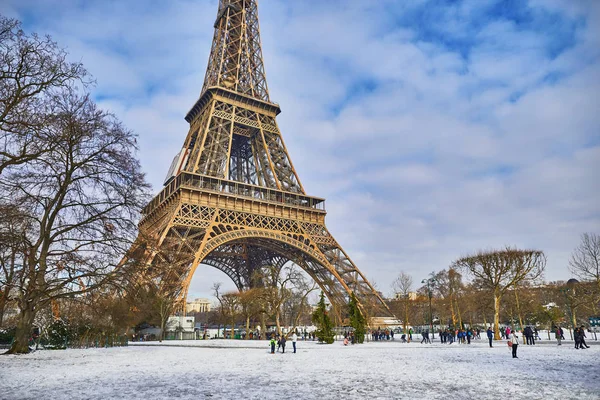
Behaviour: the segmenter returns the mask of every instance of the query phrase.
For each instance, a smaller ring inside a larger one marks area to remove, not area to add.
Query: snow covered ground
[[[496,342],[491,349],[483,339],[468,345],[453,345],[388,342],[375,342],[345,347],[339,342],[329,345],[320,345],[314,342],[298,342],[298,354],[292,354],[290,341],[284,354],[269,354],[267,341],[244,341],[209,340],[205,341],[170,341],[162,345],[155,343],[138,343],[122,348],[52,351],[41,351],[21,356],[0,356],[0,399],[7,399],[195,399],[391,399],[576,399],[600,399],[600,343],[589,340],[590,349],[575,350],[571,341],[559,346],[547,341],[531,346],[519,345],[518,359],[513,359],[505,341]]]

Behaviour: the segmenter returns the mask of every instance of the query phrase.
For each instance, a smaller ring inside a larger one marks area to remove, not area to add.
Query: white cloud
[[[376,281],[384,292],[400,270],[407,270],[418,282],[431,271],[445,268],[456,258],[476,249],[511,245],[540,248],[548,253],[548,279],[568,279],[567,260],[581,233],[600,229],[600,146],[600,100],[600,7],[596,1],[528,1],[533,15],[555,13],[558,26],[530,26],[485,14],[495,1],[470,1],[419,11],[422,2],[384,1],[380,2],[348,1],[341,2],[264,0],[260,4],[261,28],[267,76],[272,100],[283,107],[278,122],[303,185],[309,194],[327,198],[327,225],[364,274]],[[101,102],[140,135],[141,159],[150,179],[158,190],[174,154],[180,149],[188,129],[183,117],[199,95],[210,47],[216,2],[179,1],[170,3],[94,3],[90,8],[66,7],[57,1],[36,2],[37,6],[15,1],[2,6],[8,14],[21,17],[36,31],[51,33],[62,45],[68,45],[72,58],[82,60],[98,79],[97,93],[103,95]],[[195,295],[209,295],[210,279],[227,280],[226,276],[203,269],[191,287]],[[401,16],[436,18],[434,33],[427,35],[419,21],[403,21]],[[547,47],[563,40],[565,45],[561,54],[552,54]]]

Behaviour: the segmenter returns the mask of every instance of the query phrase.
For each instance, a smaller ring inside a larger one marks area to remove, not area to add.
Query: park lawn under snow
[[[321,345],[314,342],[298,342],[298,354],[292,354],[290,341],[284,353],[269,354],[267,341],[245,341],[209,340],[205,341],[170,341],[160,345],[156,343],[138,343],[122,348],[53,351],[47,350],[19,356],[0,356],[0,399],[198,399],[213,398],[222,400],[237,399],[403,399],[417,398],[438,399],[600,399],[600,344],[590,341],[591,349],[575,350],[571,341],[558,347],[555,342],[544,342],[531,346],[519,345],[518,359],[513,359],[505,341],[497,342],[490,349],[483,339],[470,345],[453,345],[388,342],[374,342],[345,347],[338,341],[331,345]]]

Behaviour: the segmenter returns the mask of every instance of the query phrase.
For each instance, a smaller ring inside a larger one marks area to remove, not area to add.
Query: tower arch
[[[200,249],[199,253],[196,257],[195,265],[191,266],[182,284],[184,293],[188,293],[189,287],[197,268],[202,264],[208,265],[218,269],[230,277],[239,290],[247,289],[253,287],[252,274],[264,266],[274,266],[279,270],[288,262],[292,262],[298,266],[312,278],[326,295],[332,304],[343,304],[347,295],[351,290],[324,256],[309,240],[302,235],[295,235],[258,229],[229,229],[221,233],[211,237],[204,249]]]

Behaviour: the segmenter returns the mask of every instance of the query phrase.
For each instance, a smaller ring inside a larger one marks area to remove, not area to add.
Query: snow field
[[[329,345],[298,341],[298,354],[293,354],[291,340],[286,347],[286,353],[269,354],[268,341],[209,340],[204,341],[168,341],[159,346],[157,342],[137,343],[124,348],[53,351],[39,351],[28,355],[0,357],[0,399],[167,399],[284,399],[405,399],[416,398],[439,399],[535,399],[539,398],[584,399],[600,399],[600,344],[588,341],[591,347],[585,350],[575,350],[571,341],[559,347],[552,341],[533,346],[519,345],[518,359],[513,359],[505,341],[497,341],[491,349],[483,339],[468,345],[453,345],[388,342],[374,342],[345,347],[339,342]]]

